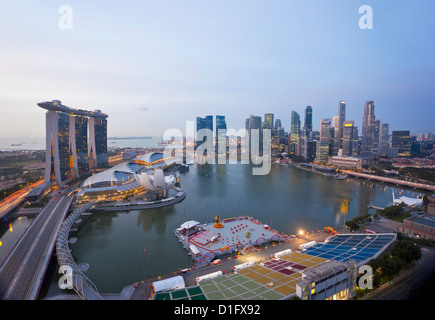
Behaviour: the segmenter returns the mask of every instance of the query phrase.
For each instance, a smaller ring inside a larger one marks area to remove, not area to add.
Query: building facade
[[[46,157],[45,182],[55,181],[59,186],[63,186],[65,181],[75,177],[77,178],[94,168],[104,168],[108,166],[107,138],[107,115],[98,110],[92,111],[88,111],[80,109],[75,109],[62,105],[61,101],[57,100],[38,103],[38,106],[47,110],[46,117]]]
[[[317,267],[312,268],[307,271],[303,272],[302,280],[297,283],[296,288],[296,295],[302,300],[345,300],[353,298],[355,295],[356,290],[357,268],[357,264],[353,259],[346,262],[341,262],[332,260]]]
[[[410,135],[410,131],[392,131],[392,148],[397,148],[399,157],[407,157],[411,156],[411,144],[412,144]]]

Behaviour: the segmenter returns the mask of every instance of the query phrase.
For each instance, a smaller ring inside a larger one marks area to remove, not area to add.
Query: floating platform
[[[208,264],[217,257],[222,255],[231,253],[237,250],[242,251],[251,251],[256,246],[275,241],[286,241],[289,237],[271,229],[268,225],[262,223],[257,220],[247,216],[224,219],[218,223],[201,224],[195,221],[188,221],[184,223],[177,229],[174,232],[177,237],[195,261],[197,266]]]

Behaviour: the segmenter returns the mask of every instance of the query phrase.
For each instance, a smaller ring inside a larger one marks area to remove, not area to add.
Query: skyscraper
[[[289,154],[295,154],[296,152],[296,145],[301,134],[301,124],[300,117],[298,113],[292,110],[291,115],[291,126],[290,137]]]
[[[87,172],[92,167],[91,162],[93,163],[93,167],[108,167],[107,139],[107,115],[98,110],[94,111],[89,111],[78,109],[73,109],[65,106],[58,100],[38,103],[38,106],[47,110],[46,117],[46,159],[45,182],[55,181],[59,186],[63,186],[64,182],[73,177],[78,177],[82,174]],[[88,133],[88,122],[89,124],[89,136]]]
[[[259,154],[261,155],[263,150],[262,149],[263,144],[262,137],[263,137],[262,132],[262,118],[259,116],[253,116],[252,113],[249,117],[248,124],[249,144],[249,148],[250,154],[253,154],[251,150],[253,146],[253,142],[252,138],[251,131],[255,129],[258,129],[259,133],[258,139],[259,147]]]
[[[272,134],[273,134],[274,130],[274,114],[272,113],[266,113],[264,117],[264,129],[270,129]]]
[[[104,168],[108,167],[108,160],[107,137],[107,120],[103,118],[90,117],[89,122],[89,159],[94,159],[95,164],[96,168]],[[95,111],[98,112],[99,110]]]
[[[220,115],[216,115],[216,133],[215,138],[216,136],[216,141],[215,145],[216,147],[216,153],[219,154],[219,149],[226,154],[227,138],[227,125],[225,120],[225,116]]]
[[[212,115],[208,115],[204,118],[198,117],[196,119],[196,126],[197,132],[202,129],[208,129],[212,131],[213,133],[213,117]],[[207,141],[207,137],[205,137],[202,139],[199,138],[201,137],[196,136],[196,148],[200,145],[206,141]]]
[[[330,136],[331,124],[331,119],[321,119],[320,128],[320,141],[317,145],[317,149],[316,162],[324,164],[328,161],[329,155]]]
[[[379,151],[379,155],[384,157],[388,155],[388,148],[389,128],[389,124],[387,123],[381,123],[380,134]]]
[[[312,108],[311,106],[307,106],[305,110],[305,118],[304,127],[308,130],[308,134],[313,130],[312,127]]]
[[[375,117],[374,112],[375,110],[374,101],[366,101],[364,108],[364,112],[362,124],[362,138],[361,155],[363,159],[372,160],[374,156],[373,151],[374,138],[375,128]]]
[[[346,102],[344,101],[340,101],[339,103],[338,110],[337,123],[334,122],[334,149],[333,154],[336,155],[338,154],[338,150],[342,148],[343,130],[343,124],[345,120],[346,108]]]

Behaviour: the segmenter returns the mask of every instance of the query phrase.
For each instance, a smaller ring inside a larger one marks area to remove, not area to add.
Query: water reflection
[[[321,229],[325,226],[336,228],[348,220],[367,213],[369,203],[383,207],[392,201],[392,188],[353,179],[339,180],[295,168],[279,166],[272,166],[270,173],[265,176],[253,176],[251,165],[191,165],[188,171],[181,175],[180,187],[186,191],[187,197],[181,203],[168,207],[138,211],[96,214],[80,228],[78,240],[72,247],[77,262],[87,262],[91,266],[87,274],[102,292],[119,292],[124,286],[141,279],[143,268],[141,257],[143,250],[147,248],[148,256],[146,266],[148,276],[155,276],[189,266],[190,260],[187,253],[174,236],[173,231],[186,221],[195,220],[201,223],[211,222],[217,214],[223,219],[239,215],[250,215],[271,226],[280,232],[293,235],[300,230],[312,230]]]

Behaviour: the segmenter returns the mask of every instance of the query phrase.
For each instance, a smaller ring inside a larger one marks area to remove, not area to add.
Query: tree
[[[353,232],[354,231],[358,230],[359,228],[359,224],[352,220],[350,221],[346,221],[345,224],[348,229]]]

